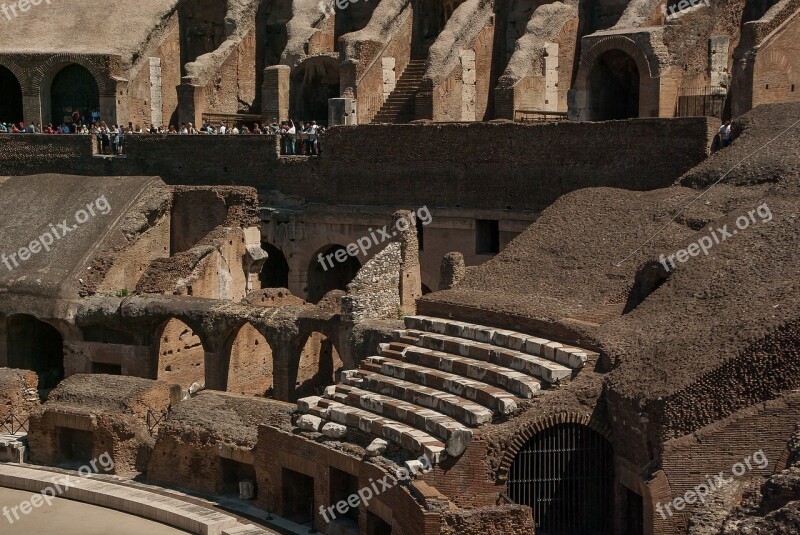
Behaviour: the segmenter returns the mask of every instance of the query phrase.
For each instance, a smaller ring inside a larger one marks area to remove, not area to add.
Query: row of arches
[[[220,389],[238,394],[267,397],[273,397],[275,368],[273,349],[264,335],[249,323],[245,323],[231,335],[226,344],[221,368],[222,378]],[[194,383],[201,384],[207,383],[206,352],[201,339],[188,324],[177,318],[171,318],[162,327],[158,342],[158,357],[156,378],[181,385],[185,391]],[[310,395],[320,394],[326,386],[334,384],[344,365],[338,351],[330,338],[319,332],[314,331],[307,336],[288,364],[289,397],[291,401]]]
[[[100,111],[100,91],[98,83],[93,74],[83,65],[73,63],[59,65],[45,80],[50,82],[42,85],[41,101],[44,105],[44,111],[50,114],[45,116],[45,122],[71,124],[74,111],[80,112],[81,117],[90,117],[92,111]],[[0,122],[17,123],[24,121],[24,105],[22,84],[15,74],[7,67],[0,65]]]

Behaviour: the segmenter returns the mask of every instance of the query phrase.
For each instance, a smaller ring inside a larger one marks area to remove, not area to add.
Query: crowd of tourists
[[[206,122],[198,129],[191,123],[183,123],[178,127],[171,125],[167,128],[155,124],[146,129],[129,122],[127,126],[113,124],[109,125],[100,120],[99,113],[95,112],[84,118],[76,111],[70,124],[65,123],[55,126],[51,124],[44,126],[40,123],[0,123],[0,133],[20,133],[62,135],[70,134],[96,136],[99,152],[105,155],[122,156],[125,152],[125,137],[131,135],[157,134],[176,135],[279,135],[281,139],[281,155],[321,155],[320,139],[325,129],[314,121],[306,122],[284,121],[279,124],[275,121],[270,124],[254,123],[252,127],[235,125],[229,126],[221,122],[215,125]]]

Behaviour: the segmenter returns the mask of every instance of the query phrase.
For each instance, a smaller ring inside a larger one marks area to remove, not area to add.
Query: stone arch
[[[313,254],[308,264],[306,293],[308,302],[317,303],[329,292],[333,290],[346,290],[347,286],[355,277],[361,267],[361,263],[357,257],[348,255],[345,247],[337,244],[331,244],[323,247]],[[338,253],[345,261],[340,261],[335,258]]]
[[[291,401],[295,401],[300,398],[308,396],[321,394],[324,388],[335,383],[340,372],[344,367],[341,357],[332,340],[321,332],[313,331],[305,339],[300,348],[298,356],[295,360],[296,365],[290,368],[290,385],[294,383],[294,390]]]
[[[605,434],[588,425],[588,417],[565,415],[549,425],[534,425],[523,431],[522,436],[531,435],[517,446],[522,437],[515,437],[513,449],[517,451],[507,473],[507,494],[515,503],[531,506],[536,524],[536,531],[542,531],[553,535],[577,533],[607,533],[612,531],[614,513],[614,461],[612,444]]]
[[[548,417],[537,420],[529,424],[517,433],[503,457],[497,470],[497,478],[498,482],[503,482],[507,480],[509,467],[521,449],[535,434],[548,427],[564,423],[574,423],[586,426],[603,435],[607,440],[611,441],[611,429],[606,425],[600,424],[589,415],[570,413],[559,413]]]
[[[96,80],[90,71],[80,64],[67,64],[54,73],[48,89],[50,111],[49,116],[53,124],[71,123],[71,113],[76,110],[80,112],[82,117],[89,117],[92,111],[100,110],[100,96],[99,87]]]
[[[286,256],[280,248],[268,242],[262,242],[262,248],[267,252],[268,256],[263,266],[259,276],[262,288],[288,288],[290,267]]]
[[[164,322],[162,327],[156,332],[160,333],[157,342],[157,357],[156,379],[179,384],[185,391],[195,382],[202,384],[206,384],[205,371],[205,349],[202,340],[195,330],[186,323],[180,319],[173,317]]]
[[[43,89],[48,87],[57,73],[64,67],[71,64],[76,64],[82,66],[90,72],[98,86],[99,92],[101,96],[114,96],[114,90],[110,85],[108,77],[98,65],[93,61],[85,56],[78,54],[58,54],[50,57],[36,68],[34,74],[31,78],[31,90],[36,93],[40,93]]]
[[[0,122],[5,122],[18,123],[24,120],[23,105],[23,94],[21,82],[14,72],[1,64],[0,65]]]
[[[635,66],[638,74],[638,117],[649,116],[649,110],[658,109],[658,101],[660,68],[657,61],[652,61],[631,38],[623,36],[610,36],[602,39],[593,44],[582,56],[576,77],[574,90],[584,97],[583,109],[579,111],[580,119],[587,120],[598,120],[591,109],[592,73],[599,61],[611,54],[625,54]]]
[[[39,379],[39,389],[46,391],[55,387],[65,377],[64,362],[63,337],[61,332],[54,326],[31,315],[25,314],[17,314],[8,317],[6,325],[7,331],[7,344],[8,366],[11,368],[28,369],[36,372]]]
[[[15,61],[7,57],[0,57],[0,67],[4,67],[10,71],[15,77],[21,86],[23,94],[29,94],[31,89],[31,79],[27,70],[22,67]]]
[[[338,59],[325,55],[309,57],[293,68],[290,78],[290,118],[299,121],[309,121],[313,120],[327,125],[328,115],[328,99],[340,97],[340,67]]]
[[[589,116],[591,120],[619,120],[640,117],[640,73],[634,60],[624,52],[616,49],[607,51],[598,57],[589,74]]]
[[[226,391],[239,394],[272,397],[274,361],[272,349],[266,338],[262,333],[249,322],[244,324],[232,334],[227,345],[227,358],[223,361],[227,364],[223,374],[226,378]]]

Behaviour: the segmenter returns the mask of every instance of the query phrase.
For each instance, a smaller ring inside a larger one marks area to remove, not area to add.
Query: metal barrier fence
[[[6,417],[0,424],[0,431],[13,435],[19,434],[21,431],[28,432],[29,428],[29,419],[27,416],[22,420],[13,413],[9,413]]]
[[[519,122],[551,122],[564,121],[568,119],[568,113],[564,112],[540,110],[531,110],[519,109],[514,111],[514,121]]]
[[[725,90],[717,87],[712,89],[710,86],[698,86],[700,87],[681,88],[677,97],[676,110],[676,117],[686,117],[701,116],[721,118],[723,114],[726,96]]]

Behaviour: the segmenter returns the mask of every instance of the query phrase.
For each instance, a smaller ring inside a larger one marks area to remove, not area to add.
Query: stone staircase
[[[407,316],[404,330],[394,331],[394,341],[379,345],[379,355],[369,357],[355,370],[343,371],[340,384],[327,387],[323,396],[306,397],[298,401],[298,427],[307,431],[316,431],[341,440],[349,429],[357,429],[379,439],[393,442],[418,455],[426,455],[433,464],[448,456],[457,457],[464,452],[480,426],[513,414],[522,400],[532,398],[545,390],[569,381],[588,363],[596,361],[597,353],[522,333],[452,320],[422,316]]]
[[[425,70],[425,59],[411,59],[399,79],[394,89],[373,119],[372,123],[407,123],[415,119],[415,97],[421,84]]]

